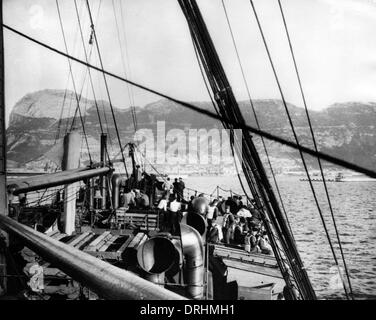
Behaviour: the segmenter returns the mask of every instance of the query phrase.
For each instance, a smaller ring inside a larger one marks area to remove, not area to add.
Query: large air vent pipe
[[[192,227],[184,224],[180,224],[181,238],[181,250],[185,260],[184,269],[184,281],[187,286],[186,291],[188,297],[196,299],[202,299],[204,290],[204,252],[202,238],[198,231]],[[180,262],[179,250],[174,242],[164,235],[158,235],[144,242],[139,248],[137,254],[138,262],[142,270],[149,274],[145,277],[150,281],[162,284],[164,281],[164,274],[178,261]]]
[[[202,240],[205,244],[206,240],[207,228],[207,222],[204,216],[198,213],[190,212],[187,213],[186,221],[187,225],[188,225],[194,228],[201,236]]]
[[[137,253],[137,257],[138,263],[142,270],[146,272],[145,278],[150,281],[160,285],[160,286],[164,286],[165,278],[165,272],[169,270],[174,264],[178,259],[178,253],[174,245],[170,239],[162,235],[158,235],[152,238],[151,238],[146,241],[138,248]]]
[[[190,298],[197,299],[202,299],[204,290],[204,253],[203,244],[201,236],[197,230],[190,226],[184,224],[180,224],[181,235],[182,249],[183,254],[185,258],[184,275],[185,282],[187,285],[187,294]]]
[[[126,175],[122,174],[113,174],[111,182],[112,182],[112,198],[113,208],[116,209],[119,207],[119,201],[120,189],[120,185],[126,182],[127,178],[126,179]]]

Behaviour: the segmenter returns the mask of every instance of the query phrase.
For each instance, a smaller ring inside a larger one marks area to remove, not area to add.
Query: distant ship
[[[326,182],[345,182],[343,173],[340,172],[336,174],[334,178],[331,178],[325,179]],[[324,179],[318,178],[314,178],[310,180],[314,182],[322,182],[323,180]],[[306,178],[301,178],[300,181],[308,181],[308,179]]]

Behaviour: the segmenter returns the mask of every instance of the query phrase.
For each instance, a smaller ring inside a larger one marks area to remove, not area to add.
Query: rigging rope
[[[199,57],[198,49],[199,51],[199,49],[196,44],[194,38],[193,33],[190,29],[190,32],[193,44],[195,54],[198,64],[202,78],[206,88],[207,92],[215,111],[216,111],[217,115],[219,115],[220,114],[216,104],[215,103],[208,85],[207,81],[212,81],[207,77],[206,77],[204,72],[203,69],[204,67],[208,72],[207,66],[203,66],[203,63]],[[235,168],[237,173],[237,177],[245,196],[246,196],[248,202],[250,202],[250,198],[247,193],[240,175],[239,169],[237,165],[234,150],[232,145],[230,144],[233,157],[234,161]],[[253,182],[252,181],[252,186],[250,186],[251,190],[255,190],[255,187]],[[225,123],[221,120],[223,127],[225,127]],[[235,143],[238,143],[237,139]],[[254,194],[256,193],[251,192]]]
[[[61,110],[58,122],[57,128],[57,132],[55,136],[55,138],[54,145],[55,145],[57,141],[60,137],[60,132],[62,120],[63,114],[64,109],[65,105],[67,90],[67,89],[64,92],[63,100],[61,108]],[[70,76],[70,72],[68,75],[68,77],[66,87],[67,88],[69,81]]]
[[[256,9],[252,0],[250,2],[262,39],[263,43],[265,47],[268,58],[277,84],[285,110],[289,121],[296,144],[299,146],[300,144],[294,127],[290,113],[288,109],[287,105],[277,73],[269,50],[259,18]],[[336,255],[332,241],[328,230],[326,224],[314,187],[312,182],[304,156],[301,150],[298,151],[300,155],[304,169],[306,173],[308,180],[320,217],[333,257],[336,265],[339,266],[338,260]],[[348,294],[346,286],[343,283],[345,294],[348,299]]]
[[[194,44],[194,49],[198,63],[203,80],[209,96],[213,106],[218,115],[219,115],[219,111],[212,97],[209,87],[206,80],[211,81],[205,77],[202,67],[203,68],[201,60],[199,58],[198,53],[198,49],[195,44],[193,36],[192,36],[192,40]],[[251,200],[250,199],[246,191],[245,190],[243,183],[241,179],[239,170],[237,165],[234,151],[232,145],[230,144],[233,157],[234,161],[234,163],[237,174],[238,179],[242,189],[244,193],[248,200],[249,201]],[[222,122],[223,127],[225,127],[224,123]],[[235,143],[238,143],[237,139]],[[253,187],[254,190],[254,184],[252,187]],[[192,31],[191,34],[192,35]]]
[[[85,60],[88,64],[90,60],[92,52],[92,47],[90,48],[89,57],[85,46],[85,42],[83,34],[82,26],[79,11],[78,12],[77,0],[74,0],[75,9],[79,27],[82,45],[83,47],[85,58]],[[87,70],[89,77],[91,87],[95,106],[97,114],[100,127],[101,134],[104,134],[104,132],[101,118],[98,105],[96,96],[92,77],[91,70],[88,66]],[[110,164],[110,159],[107,148],[107,145],[105,145],[105,152],[107,156],[109,162]]]
[[[286,20],[281,1],[278,0],[280,11],[284,26],[294,66],[295,71],[297,78],[301,95],[305,110],[313,142],[315,151],[318,151],[318,149],[310,117],[303,88],[300,75],[297,64],[293,48],[292,43],[288,29]],[[336,235],[344,266],[347,279],[349,285],[350,297],[354,298],[349,274],[341,242],[339,233],[337,227],[331,202],[323,170],[321,161],[319,157],[317,158],[324,187],[332,219]]]
[[[74,94],[72,93],[74,92],[70,92],[70,98],[68,110],[67,119],[65,125],[65,130],[64,134],[65,136],[68,132],[69,128],[69,118],[71,111],[72,103]],[[69,74],[71,75],[70,71]],[[66,89],[67,91],[67,88]]]
[[[87,148],[90,161],[92,164],[92,160],[91,156],[88,142],[83,121],[81,112],[79,104],[80,104],[80,98],[78,97],[75,83],[70,59],[68,58],[69,69],[72,77],[72,81],[75,93],[75,97],[77,102],[77,106],[79,111],[80,118],[86,143]],[[66,54],[68,55],[68,49],[63,26],[60,10],[58,0],[55,0],[59,19],[59,20],[62,33],[63,37]]]
[[[110,106],[114,124],[118,142],[120,150],[122,146],[119,132],[114,112],[108,85],[106,75],[104,72],[102,72],[105,86]],[[97,37],[95,30],[94,24],[90,7],[89,0],[86,0],[86,3],[90,19],[92,31],[93,31],[93,35],[100,63],[102,69],[104,70],[103,63],[101,55]],[[128,171],[127,169],[125,157],[123,152],[121,152],[123,162],[127,178],[128,177],[129,177]]]
[[[231,121],[223,121],[225,128],[230,129],[230,134],[231,147],[235,146],[237,154],[243,157],[242,166],[250,189],[255,184],[256,190],[251,190],[259,207],[267,211],[262,210],[263,216],[267,213],[273,220],[273,224],[277,230],[278,234],[283,238],[283,246],[285,251],[289,258],[289,261],[294,272],[302,281],[298,283],[304,290],[304,297],[309,298],[314,298],[315,294],[311,286],[305,270],[301,268],[302,264],[294,244],[282,213],[269,183],[264,169],[249,132],[245,131],[241,139],[242,149],[238,146],[237,136],[233,134],[235,127],[231,124],[235,122],[245,125],[245,121],[242,115],[217,53],[197,4],[195,0],[178,0],[181,8],[187,20],[188,26],[194,36],[194,43],[197,47],[213,92],[219,110],[224,119],[228,119]],[[285,281],[288,288],[292,288],[292,279],[287,272],[286,267],[281,260],[277,245],[274,244],[274,238],[271,236],[273,250]],[[273,232],[268,223],[265,224],[269,235]],[[291,291],[292,296],[297,296]]]
[[[68,74],[68,76],[66,85],[65,87],[64,96],[62,108],[59,119],[58,127],[58,131],[56,136],[55,143],[56,145],[56,140],[60,138],[60,134],[61,126],[63,119],[63,114],[65,103],[66,98],[68,90],[69,82],[70,78],[72,75],[69,69]],[[72,52],[75,52],[76,45],[77,43],[78,29],[76,29],[73,42],[73,48]],[[69,118],[72,102],[72,94],[69,105],[69,108],[67,116]],[[67,134],[68,130],[68,119],[65,122],[65,135]],[[81,6],[80,11],[82,11],[83,5],[82,3]]]
[[[128,68],[128,74],[129,74],[128,78],[131,79],[132,77],[132,71],[130,61],[130,57],[129,57],[127,40],[125,24],[125,20],[123,12],[122,0],[119,0],[121,18],[122,22],[124,39],[125,48],[126,60]],[[138,126],[135,101],[133,89],[133,86],[130,86],[130,90],[132,99],[132,107],[133,105],[132,111],[134,114],[134,116],[136,124],[136,132]]]
[[[350,170],[358,172],[372,178],[376,178],[376,173],[375,171],[345,160],[339,158],[320,151],[316,151],[288,140],[246,124],[231,120],[199,107],[168,95],[120,76],[94,65],[86,63],[86,62],[73,56],[67,54],[53,47],[35,39],[3,23],[2,25],[4,28],[17,34],[24,38],[44,47],[49,50],[66,57],[73,61],[91,68],[106,75],[121,81],[127,82],[134,86],[146,91],[154,94],[183,106],[186,108],[204,115],[213,119],[219,120],[232,125],[238,129],[242,129],[263,137],[267,139],[289,147],[298,150],[315,157],[320,157],[321,159]]]
[[[86,124],[86,119],[87,115],[86,111],[87,111],[88,100],[86,97],[84,104],[84,112],[83,123]],[[79,163],[79,167],[81,164],[81,157],[83,153],[83,141],[82,141],[84,138],[82,135],[80,152]],[[89,96],[88,95],[88,84],[86,81],[86,86],[85,97]],[[83,85],[84,87],[85,82],[84,81]],[[83,87],[82,90],[81,92],[83,91]]]
[[[116,27],[117,32],[117,36],[119,44],[121,57],[123,71],[124,77],[128,78],[127,77],[127,74],[125,65],[124,58],[123,46],[122,46],[120,33],[118,21],[115,8],[114,0],[112,0],[112,5],[113,11]],[[135,105],[134,100],[133,93],[131,90],[131,85],[127,83],[126,84],[130,106],[130,107],[135,133],[137,130],[137,120],[135,110]],[[128,55],[126,50],[126,52],[126,58],[129,58],[127,57]],[[123,31],[125,35],[125,28]],[[124,26],[124,20],[123,22],[123,28]],[[127,48],[127,44],[125,43],[125,44]],[[123,20],[123,16],[122,14],[122,18]]]
[[[248,97],[257,127],[259,129],[261,129],[254,105],[253,100],[251,96],[249,87],[242,64],[237,46],[233,32],[224,0],[222,0],[222,5],[225,15],[227,23],[232,40],[233,45],[236,53],[237,59],[241,72],[242,76],[246,89]],[[270,159],[269,154],[267,150],[265,142],[263,137],[261,137],[263,147],[267,160],[269,167],[276,189],[281,205],[284,214],[289,228],[292,235],[294,237],[292,230],[290,222],[284,204],[280,191]]]
[[[192,30],[190,30],[190,32],[193,44],[194,50],[199,67],[201,74],[203,80],[209,97],[214,108],[214,109],[219,117],[220,114],[218,108],[213,98],[208,84],[207,81],[209,81],[213,87],[213,82],[206,76],[203,70],[204,67],[206,72],[210,72],[207,65],[204,65],[200,58],[199,59],[199,54],[198,52],[199,48],[196,43],[195,40]],[[235,155],[233,148],[234,147],[230,144],[235,167],[237,173],[237,177],[244,193],[248,200],[249,201],[251,200],[250,199],[246,191],[241,178],[238,166],[237,165]],[[249,180],[252,184],[250,187],[252,194],[255,194],[255,189],[254,180]],[[237,139],[235,139],[235,142],[239,149],[239,143]],[[225,127],[225,125],[224,121],[221,121],[223,127]],[[247,175],[247,173],[245,169],[243,174]],[[250,175],[248,178],[250,179]]]
[[[84,89],[86,83],[87,71],[86,69],[85,71],[82,82],[82,86],[80,90],[79,95],[78,95],[80,103],[81,103],[83,89]],[[75,121],[77,116],[78,106],[78,104],[75,109],[75,112],[73,117],[72,120],[70,127],[69,132],[72,131],[75,126]]]

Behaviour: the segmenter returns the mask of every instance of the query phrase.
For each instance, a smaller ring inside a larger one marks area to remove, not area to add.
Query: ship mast
[[[3,34],[3,28],[1,27],[0,36],[0,215],[7,215],[8,211],[7,209],[6,174],[6,143],[5,120],[5,105],[4,82],[4,57]],[[1,294],[2,290],[4,294],[6,291],[6,276],[7,272],[6,259],[6,255],[7,235],[0,230],[0,296]],[[1,26],[3,22],[3,4],[2,0],[0,0],[0,22]]]
[[[197,55],[205,72],[214,97],[216,110],[219,115],[228,120],[222,122],[225,128],[230,130],[231,144],[242,161],[242,168],[249,187],[258,207],[263,214],[263,218],[273,249],[274,254],[285,281],[290,299],[317,299],[296,247],[293,237],[289,229],[258,153],[249,131],[243,130],[241,138],[236,136],[235,128],[231,123],[245,124],[245,122],[211,38],[198,6],[195,0],[178,0],[187,21]],[[295,286],[299,293],[294,290]]]

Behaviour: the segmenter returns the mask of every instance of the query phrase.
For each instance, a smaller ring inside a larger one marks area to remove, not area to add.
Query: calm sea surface
[[[346,261],[350,276],[353,291],[356,299],[376,299],[376,182],[329,182],[328,187]],[[329,244],[308,182],[304,182],[295,177],[277,177],[278,182],[282,197],[300,254],[317,295],[319,299],[345,299],[344,292]],[[228,177],[189,177],[185,179],[187,187],[211,194],[217,185],[225,189],[231,189],[235,192],[243,194],[236,176]],[[336,250],[337,258],[342,262],[327,201],[322,182],[314,182],[315,189],[318,196],[327,226]],[[220,195],[227,196],[228,194],[222,191]]]

